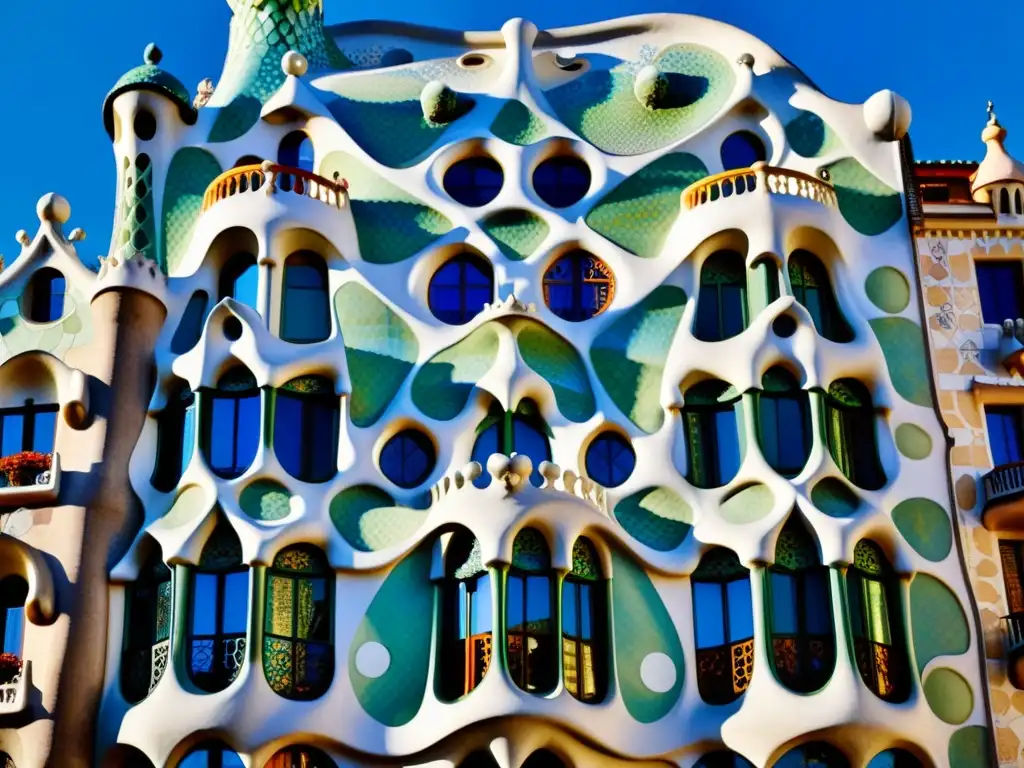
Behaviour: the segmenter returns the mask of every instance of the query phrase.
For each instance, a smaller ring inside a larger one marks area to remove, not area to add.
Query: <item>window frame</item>
[[[550,693],[557,686],[558,666],[555,644],[558,639],[557,625],[558,621],[557,598],[553,575],[549,571],[539,572],[526,570],[512,566],[506,572],[504,623],[506,670],[515,685],[525,692],[538,695]],[[530,631],[527,619],[529,612],[529,579],[544,579],[547,583],[550,630],[546,632]],[[522,610],[519,618],[520,631],[513,632],[508,597],[513,580],[520,582],[522,593]],[[539,650],[545,639],[550,640],[549,659],[540,654],[544,668],[531,674],[528,646],[531,639],[537,640]],[[519,638],[518,661],[522,679],[518,679],[513,670],[512,662],[513,652],[511,647],[513,638]],[[545,674],[550,675],[550,680],[543,679]],[[541,679],[532,680],[533,676]]]
[[[45,266],[39,269],[29,278],[26,294],[27,307],[23,301],[22,313],[27,321],[38,324],[46,324],[58,322],[65,316],[67,291],[67,279],[65,275],[54,267]],[[55,314],[54,302],[59,298],[58,310]],[[54,285],[59,282],[61,287],[59,292],[54,290]]]
[[[1005,320],[1015,320],[1019,317],[1024,317],[1024,262],[1019,259],[1007,259],[974,259],[974,266],[980,301],[983,324],[1002,326]],[[999,308],[1012,304],[1015,307],[1007,317],[989,317],[993,312],[1006,313]]]
[[[225,657],[225,649],[228,642],[235,640],[248,638],[248,601],[246,605],[246,628],[239,632],[224,632],[226,609],[227,583],[230,576],[243,573],[249,581],[249,569],[243,565],[232,568],[224,569],[215,569],[199,567],[190,570],[188,616],[186,635],[186,652],[188,656],[188,669],[189,679],[202,690],[208,693],[215,693],[226,689],[237,678],[241,668],[231,675],[222,662]],[[199,575],[215,577],[216,602],[214,616],[214,634],[199,634],[195,632],[197,585]],[[198,640],[211,640],[212,644],[213,671],[206,673],[199,673],[193,668],[194,642]],[[208,678],[210,684],[204,685]]]
[[[796,249],[789,256],[787,263],[787,272],[793,297],[810,315],[815,329],[820,336],[835,343],[848,343],[854,339],[854,334],[842,311],[828,268],[817,255],[805,249]],[[813,291],[817,298],[815,310],[808,302],[809,291]]]
[[[15,453],[28,452],[37,452],[47,454],[52,454],[56,446],[56,436],[59,425],[59,419],[60,405],[51,403],[37,404],[33,398],[27,398],[22,406],[13,406],[0,409],[0,446],[3,442],[4,424],[8,417],[22,416],[22,432],[21,449]],[[40,414],[56,413],[54,433],[50,442],[49,450],[40,450],[35,447],[35,441],[37,428],[36,421]]]
[[[170,659],[170,643],[174,622],[174,606],[175,582],[173,571],[164,562],[158,552],[153,552],[146,561],[137,578],[126,585],[124,626],[120,672],[122,696],[130,703],[137,703],[143,700],[153,691],[165,672]],[[139,692],[126,688],[136,681],[124,674],[145,655],[150,672],[148,690],[140,696],[134,696]],[[158,649],[163,644],[167,645],[164,666],[157,671],[154,667],[154,661],[159,656]],[[160,626],[161,601],[165,602],[167,620],[165,636]],[[141,626],[137,620],[140,607],[145,609],[145,624]]]
[[[477,445],[487,431],[493,428],[496,432],[497,451],[507,457],[515,453],[515,427],[517,422],[532,430],[539,436],[543,438],[546,450],[545,461],[551,461],[551,431],[532,400],[522,400],[515,411],[503,409],[497,401],[493,401],[488,413],[477,427],[471,456],[477,456]],[[530,457],[534,465],[530,480],[536,485],[542,480],[539,470],[539,462]],[[485,471],[474,483],[479,487],[485,487],[489,482],[489,476]],[[473,460],[481,460],[481,464],[486,466],[487,456],[480,456]]]
[[[542,279],[542,292],[545,305],[556,317],[567,322],[577,323],[584,322],[605,312],[615,298],[616,278],[607,263],[594,254],[581,248],[573,248],[554,259],[545,270]],[[570,300],[566,306],[561,306],[557,309],[551,304],[551,288],[556,286],[568,286]],[[585,293],[588,289],[594,291],[596,307],[588,307],[585,302]],[[568,264],[568,279],[556,276],[556,268],[565,263]]]
[[[459,326],[469,323],[483,311],[485,303],[493,303],[495,284],[493,270],[490,263],[473,253],[464,251],[445,261],[431,276],[427,291],[427,299],[428,307],[435,318],[448,325]],[[442,290],[456,293],[458,297],[458,309],[438,307]],[[489,298],[477,308],[471,306],[468,299],[471,292],[485,290]],[[437,283],[438,278],[447,278],[449,273],[457,268],[458,280],[450,284]],[[486,280],[486,286],[472,281],[469,274],[471,268]]]
[[[285,260],[282,278],[281,316],[279,323],[279,336],[282,340],[295,344],[311,344],[321,342],[329,338],[332,332],[332,317],[329,298],[329,276],[327,266],[322,257],[314,251],[300,250],[289,255]],[[299,316],[310,315],[314,310],[319,317],[321,331],[315,336],[306,337],[290,334],[288,326],[289,319]],[[289,284],[289,277],[295,275],[294,268],[307,268],[316,274],[319,280],[319,285],[315,287]]]
[[[834,625],[835,617],[832,608],[832,590],[830,569],[820,563],[796,569],[773,565],[766,569],[767,585],[769,653],[776,678],[788,689],[796,693],[810,695],[820,690],[828,683],[835,671],[837,644]],[[822,579],[826,592],[830,631],[827,635],[808,631],[810,608],[808,601],[808,580],[815,574]],[[776,577],[785,577],[793,580],[795,632],[782,632],[776,629],[775,603]],[[775,656],[774,642],[777,638],[794,640],[797,669],[789,681],[781,670]],[[813,661],[812,644],[816,641],[830,641],[831,649],[826,648],[827,672],[816,673],[811,667]]]
[[[454,702],[470,694],[482,681],[490,669],[494,651],[493,606],[494,597],[491,574],[486,568],[469,576],[459,577],[452,573],[446,574],[442,586],[442,664],[442,689],[445,700]],[[480,599],[479,594],[484,591],[489,592],[493,612],[487,618],[488,632],[474,634],[472,630]],[[462,674],[458,694],[451,674],[456,666],[456,656],[460,657]],[[479,665],[477,658],[478,642],[483,660]],[[462,637],[463,628],[467,636]]]
[[[636,453],[629,439],[613,429],[607,429],[596,435],[587,446],[584,461],[587,476],[606,488],[616,488],[624,484],[632,475],[636,468]],[[624,454],[630,456],[630,468],[620,480],[617,476],[616,460]],[[595,473],[592,468],[591,456],[595,456],[595,461],[605,461],[605,466]],[[601,479],[594,475],[605,474]],[[598,451],[603,452],[603,456],[598,455]]]
[[[865,490],[876,491],[885,486],[888,481],[879,456],[877,433],[877,415],[867,388],[856,380],[843,379],[833,382],[828,391],[823,393],[826,441],[831,457],[844,476],[857,486]],[[860,405],[851,405],[843,402],[833,391],[839,384],[851,389],[850,381],[863,392],[852,392],[853,396],[864,398]]]
[[[756,391],[757,415],[757,434],[759,447],[766,462],[779,475],[788,479],[796,478],[806,467],[814,444],[813,423],[808,392],[800,387],[794,379],[791,387],[788,383],[786,389],[761,389]],[[766,401],[773,402],[776,440],[772,452],[777,463],[780,457],[781,437],[785,433],[782,428],[786,422],[781,417],[778,401],[796,402],[801,414],[801,432],[803,440],[803,460],[798,468],[776,466],[766,449],[764,422],[766,410],[764,406]]]
[[[741,334],[749,327],[750,316],[748,276],[742,253],[729,249],[720,249],[706,258],[701,266],[698,289],[698,306],[694,317],[693,334],[699,341],[710,342],[726,341]],[[725,289],[738,289],[741,312],[740,327],[737,331],[729,327],[729,315],[726,308]],[[711,313],[706,307],[713,307],[715,328],[710,327]]]
[[[246,306],[261,314],[258,307],[260,279],[258,262],[255,255],[246,251],[239,251],[232,254],[226,261],[220,272],[218,280],[218,303],[226,298],[230,298]],[[253,270],[256,284],[251,304],[239,297],[238,282],[249,270]]]
[[[157,446],[154,469],[150,479],[153,487],[162,492],[170,492],[178,485],[194,455],[196,438],[198,433],[198,397],[186,384],[176,390],[165,406],[157,421]],[[188,429],[191,422],[191,442],[187,445]],[[174,467],[173,473],[167,468]]]
[[[481,208],[493,202],[501,193],[505,181],[504,168],[498,160],[490,155],[481,154],[460,158],[447,167],[441,180],[444,191],[455,202],[468,208]],[[480,175],[496,172],[500,178],[496,189],[491,185],[480,182]],[[464,173],[464,179],[459,177]],[[454,169],[455,176],[451,175]]]
[[[706,402],[704,397],[695,402],[693,396],[702,394],[691,389],[691,402],[685,403],[682,412],[683,429],[688,451],[687,481],[699,489],[722,488],[734,479],[742,466],[745,453],[741,438],[740,422],[742,415],[739,408],[743,396],[737,392],[726,401],[717,399],[713,402]],[[732,413],[737,445],[736,470],[727,479],[723,473],[718,420],[718,414]],[[723,382],[724,395],[730,387]]]
[[[203,448],[204,459],[211,472],[223,479],[229,480],[242,476],[251,466],[259,452],[264,416],[263,390],[256,385],[254,377],[251,386],[245,389],[226,389],[219,386],[223,381],[223,377],[217,388],[205,388],[200,391],[203,395],[200,414],[201,444]],[[214,466],[212,455],[212,444],[215,416],[215,406],[218,401],[232,401],[232,465],[230,469],[222,469]],[[241,404],[242,400],[255,400],[259,410],[257,421],[258,430],[253,456],[244,467],[239,464],[239,446],[240,440],[239,429],[241,421]]]
[[[287,385],[273,389],[274,406],[273,441],[275,453],[284,470],[292,477],[303,482],[314,483],[322,483],[327,482],[337,476],[337,458],[340,435],[340,404],[338,396],[333,391],[333,382],[324,379],[324,383],[330,383],[331,389],[325,392],[303,392],[287,389]],[[278,424],[279,413],[278,402],[280,398],[295,402],[300,410],[299,417],[301,423],[297,425],[300,437],[298,448],[298,473],[294,473],[282,462],[278,445],[278,436],[282,425]],[[314,472],[319,447],[314,442],[310,436],[315,433],[315,426],[329,413],[332,420],[330,458],[323,475]]]
[[[390,437],[381,448],[378,460],[381,473],[393,484],[404,489],[412,489],[423,485],[435,470],[437,461],[437,452],[433,441],[422,431],[412,426],[401,430]],[[412,445],[420,451],[426,460],[426,468],[412,480],[407,480],[405,476],[405,466],[409,451],[403,446],[408,444]],[[394,451],[398,441],[403,441],[403,445],[397,448],[399,452],[398,456],[402,474],[397,477],[385,469],[385,451]]]
[[[556,154],[545,158],[534,168],[531,177],[531,185],[538,198],[548,207],[558,210],[564,210],[577,204],[586,197],[593,183],[593,176],[588,163],[580,156],[569,154]],[[577,185],[564,181],[563,176],[580,171],[580,178],[586,178],[586,183],[581,192]],[[550,179],[541,179],[542,184],[538,184],[538,173],[550,175]],[[567,190],[571,190],[574,194],[569,194]]]

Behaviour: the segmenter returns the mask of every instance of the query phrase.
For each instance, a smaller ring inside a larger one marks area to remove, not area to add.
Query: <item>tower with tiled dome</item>
[[[0,435],[9,485],[0,494],[17,524],[0,542],[18,565],[1,584],[12,647],[25,664],[0,725],[0,748],[16,766],[533,768],[791,766],[984,766],[992,745],[979,630],[960,554],[916,291],[902,164],[911,110],[898,95],[882,90],[860,107],[830,100],[779,54],[740,30],[696,16],[652,15],[551,31],[514,18],[494,32],[455,32],[383,21],[325,27],[319,0],[235,0],[224,72],[193,96],[165,69],[155,48],[111,90],[102,110],[118,162],[117,209],[110,251],[98,275],[80,266],[59,197],[40,203],[40,234],[0,277]],[[58,518],[76,521],[65,553],[51,527]],[[998,199],[1006,177],[977,182]]]

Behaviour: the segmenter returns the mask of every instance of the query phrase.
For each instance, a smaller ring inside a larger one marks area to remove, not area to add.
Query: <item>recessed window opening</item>
[[[455,162],[448,168],[443,177],[443,185],[446,192],[456,202],[469,207],[478,207],[488,204],[498,196],[503,184],[503,169],[495,159],[487,156],[473,156]]]
[[[461,325],[467,323],[482,311],[485,305],[493,301],[494,289],[492,268],[488,262],[473,254],[465,253],[448,260],[433,274],[428,289],[428,303],[432,313],[441,321],[451,325]]]
[[[315,157],[313,143],[309,136],[303,131],[294,131],[286,136],[282,141],[279,148],[278,159],[281,165],[313,173],[315,165]]]
[[[39,270],[33,275],[29,283],[24,302],[26,316],[30,321],[40,323],[52,322],[61,319],[64,313],[66,288],[66,282],[64,276],[55,269],[48,267]]]
[[[617,432],[606,431],[595,438],[588,447],[585,460],[587,475],[601,485],[607,488],[618,487],[628,480],[636,465],[636,455],[629,440]]]
[[[533,178],[534,190],[545,203],[554,208],[566,208],[580,201],[588,192],[591,182],[591,173],[588,165],[583,159],[569,155],[556,155],[541,162],[534,171]]]
[[[756,162],[765,161],[767,156],[764,144],[758,136],[748,131],[739,131],[728,136],[723,143],[721,149],[721,160],[725,171],[749,168]]]
[[[381,471],[392,482],[402,488],[414,488],[425,482],[433,470],[436,462],[436,454],[433,443],[428,436],[416,429],[406,429],[391,437],[381,450],[379,460]]]
[[[610,304],[614,295],[615,280],[610,268],[600,259],[586,251],[576,249],[558,258],[546,271],[543,280],[544,301],[555,315],[570,322],[582,322],[603,312]]]
[[[157,123],[153,114],[148,109],[140,109],[135,116],[133,124],[134,131],[138,139],[144,141],[148,141],[154,138],[157,128]]]
[[[230,258],[222,270],[219,283],[219,300],[229,297],[248,306],[258,312],[257,303],[259,276],[258,268],[255,256],[250,253],[240,252]]]

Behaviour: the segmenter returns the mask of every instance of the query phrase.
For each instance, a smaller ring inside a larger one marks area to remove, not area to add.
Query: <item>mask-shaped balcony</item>
[[[758,194],[766,194],[804,198],[832,208],[838,207],[835,190],[830,182],[793,170],[770,166],[763,162],[756,162],[749,168],[737,169],[707,177],[693,184],[682,192],[682,201],[685,208],[691,210],[731,196]]]
[[[346,207],[348,203],[348,185],[344,179],[329,180],[316,174],[297,168],[276,164],[268,161],[260,165],[243,166],[227,171],[212,182],[205,193],[202,208],[204,212],[222,200],[238,195],[255,193],[287,195],[295,195],[309,198],[339,209]]]

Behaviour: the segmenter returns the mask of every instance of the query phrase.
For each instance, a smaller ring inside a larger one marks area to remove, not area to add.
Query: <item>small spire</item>
[[[162,51],[156,44],[151,42],[146,47],[144,51],[144,63],[148,65],[155,66],[159,64],[163,57]]]
[[[994,103],[991,99],[987,103],[988,124],[992,125],[999,124],[994,110]]]

